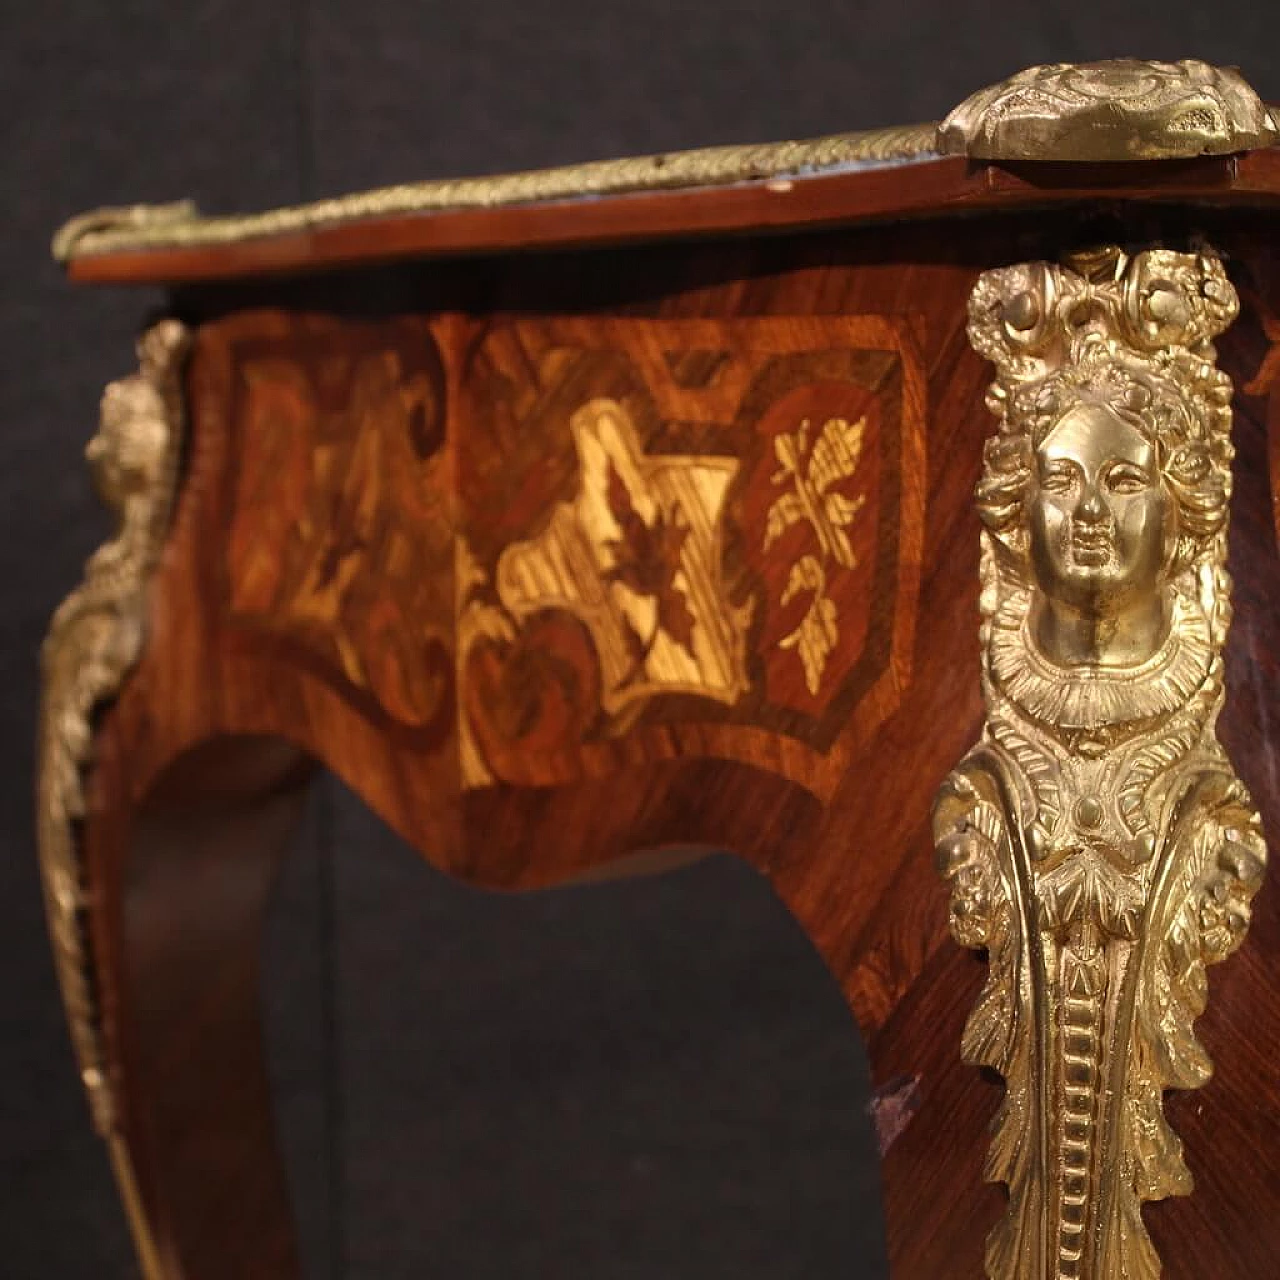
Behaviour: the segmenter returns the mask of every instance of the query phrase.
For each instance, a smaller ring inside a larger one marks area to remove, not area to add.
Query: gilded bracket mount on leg
[[[1212,1067],[1192,1028],[1207,1002],[1206,966],[1225,959],[1243,940],[1266,854],[1257,814],[1215,734],[1223,697],[1223,647],[1231,615],[1226,546],[1231,455],[1231,380],[1216,367],[1213,340],[1236,317],[1237,296],[1215,254],[1105,248],[1051,263],[1023,264],[984,273],[970,297],[969,340],[997,369],[987,402],[1000,424],[987,446],[976,498],[982,522],[982,682],[987,715],[981,740],[947,779],[936,802],[934,822],[940,869],[951,885],[951,931],[961,945],[988,951],[989,977],[963,1034],[964,1061],[997,1069],[1007,1084],[985,1174],[1009,1187],[1009,1211],[987,1241],[987,1274],[995,1280],[1151,1280],[1161,1264],[1142,1222],[1142,1202],[1190,1193],[1192,1180],[1162,1107],[1163,1091],[1204,1085]]]

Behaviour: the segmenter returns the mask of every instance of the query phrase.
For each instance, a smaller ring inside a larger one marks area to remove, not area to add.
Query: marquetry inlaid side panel
[[[451,728],[453,707],[452,612],[453,522],[446,434],[447,405],[442,358],[428,323],[418,318],[363,322],[274,314],[238,318],[222,360],[203,369],[202,400],[206,413],[222,416],[229,434],[228,465],[222,491],[226,544],[213,596],[229,634],[262,643],[336,684],[368,716],[421,736],[438,736]]]
[[[783,741],[779,771],[812,780],[835,743],[847,750],[891,713],[910,662],[923,519],[924,401],[920,356],[902,319],[872,316],[680,320],[580,317],[519,319],[497,323],[483,335],[463,373],[458,479],[460,501],[458,678],[465,783],[547,782],[612,771],[625,760],[672,753],[746,757],[764,734]]]
[[[703,755],[761,763],[819,793],[894,709],[909,682],[925,518],[925,391],[918,343],[905,317],[881,315],[720,319],[522,318],[478,328],[408,317],[373,322],[277,312],[240,315],[205,334],[195,373],[200,415],[225,437],[225,465],[216,485],[224,550],[206,569],[216,624],[229,643],[267,651],[315,675],[374,723],[425,741],[457,730],[464,783],[549,783],[609,774],[635,760]]]

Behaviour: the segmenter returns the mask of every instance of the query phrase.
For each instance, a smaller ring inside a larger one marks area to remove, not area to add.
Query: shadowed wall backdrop
[[[4,8],[0,18],[0,150],[5,166],[0,401],[0,746],[0,1275],[114,1280],[134,1274],[123,1218],[78,1090],[48,954],[35,865],[31,807],[38,646],[47,618],[105,532],[81,459],[103,383],[130,369],[132,332],[157,295],[68,289],[46,254],[49,234],[65,216],[93,205],[193,196],[209,211],[243,210],[402,180],[554,164],[619,154],[816,134],[938,117],[973,89],[1033,62],[1129,55],[1237,63],[1264,96],[1280,100],[1276,10],[1243,0],[1214,5],[1104,7],[765,0],[575,0],[446,4],[439,0],[86,0]],[[264,988],[279,1114],[311,1277],[326,1280],[543,1275],[604,1280],[882,1277],[884,1266],[866,1067],[855,1027],[816,956],[764,884],[727,858],[672,877],[513,899],[458,887],[429,870],[335,781],[321,781],[276,899]]]

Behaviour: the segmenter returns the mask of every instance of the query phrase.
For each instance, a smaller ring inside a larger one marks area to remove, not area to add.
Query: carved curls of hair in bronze
[[[1058,422],[1081,404],[1100,404],[1140,432],[1155,447],[1160,477],[1174,502],[1176,541],[1169,568],[1176,575],[1204,555],[1226,524],[1232,449],[1229,441],[1231,382],[1226,375],[1185,349],[1166,352],[1137,368],[1109,356],[1099,343],[1095,358],[1051,376],[1039,385],[1019,387],[1013,394],[997,382],[988,397],[990,407],[1003,418],[1000,432],[985,442],[982,474],[975,490],[978,513],[986,528],[1021,559],[1025,554],[1025,506],[1034,481],[1034,452]],[[1175,369],[1184,379],[1191,375],[1191,394],[1169,376]]]

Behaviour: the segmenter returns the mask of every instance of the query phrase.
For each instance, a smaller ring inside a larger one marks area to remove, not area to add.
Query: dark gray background
[[[80,462],[103,382],[130,369],[132,333],[154,294],[67,288],[45,252],[50,232],[66,216],[91,205],[192,195],[208,210],[248,209],[409,178],[482,172],[669,148],[807,135],[936,117],[974,88],[1036,61],[1130,55],[1239,63],[1263,95],[1280,100],[1276,7],[1247,0],[1189,6],[947,3],[621,0],[453,0],[105,0],[35,5],[6,0],[0,12],[0,156],[5,167],[0,322],[0,747],[0,1277],[111,1280],[133,1274],[123,1221],[77,1088],[44,936],[30,822],[37,649],[46,619],[105,530]],[[348,1278],[539,1276],[617,1280],[882,1276],[884,1267],[864,1054],[840,997],[802,936],[763,884],[726,858],[665,879],[515,899],[494,898],[450,884],[428,869],[336,782],[320,784],[276,903],[265,981],[275,1080],[311,1277]]]

